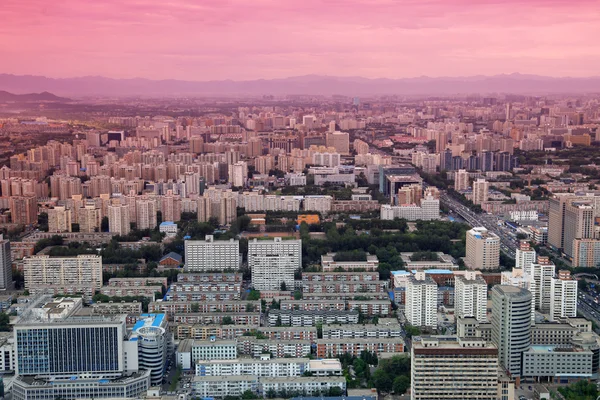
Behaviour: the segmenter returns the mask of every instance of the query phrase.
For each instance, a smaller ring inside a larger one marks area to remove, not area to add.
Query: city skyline
[[[596,0],[571,2],[553,1],[470,2],[465,0],[416,2],[412,1],[354,1],[344,3],[320,0],[280,2],[266,0],[249,4],[236,0],[226,2],[178,0],[166,3],[136,1],[123,4],[115,1],[93,2],[65,1],[50,7],[40,0],[17,1],[7,0],[3,6],[4,23],[0,31],[0,49],[4,55],[2,73],[41,75],[58,78],[98,75],[114,78],[180,79],[198,81],[229,79],[240,80],[283,78],[310,74],[374,78],[449,77],[519,73],[579,77],[595,76],[600,66],[598,44],[584,39],[599,34],[598,18],[594,12],[598,5]]]

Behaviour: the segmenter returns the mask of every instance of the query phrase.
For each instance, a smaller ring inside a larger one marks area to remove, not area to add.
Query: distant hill
[[[55,102],[59,102],[72,101],[67,98],[59,97],[53,94],[48,92],[36,93],[20,94],[16,94],[5,91],[0,91],[0,102],[36,102],[40,101]]]
[[[362,96],[367,95],[441,95],[507,93],[520,94],[600,93],[600,77],[578,78],[559,78],[519,74],[487,76],[455,77],[423,77],[400,79],[370,79],[358,77],[339,77],[310,75],[280,79],[265,79],[241,81],[228,80],[212,81],[152,80],[139,78],[131,79],[115,79],[95,76],[57,79],[40,76],[0,74],[0,88],[15,93],[25,93],[45,91],[64,96],[85,96],[92,95],[121,97],[126,96],[198,96],[209,95],[224,96],[247,95],[279,95],[294,94]],[[50,93],[40,95],[52,96]]]

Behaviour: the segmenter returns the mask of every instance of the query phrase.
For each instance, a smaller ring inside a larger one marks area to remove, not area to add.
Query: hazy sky
[[[94,75],[121,77],[170,78],[192,80],[276,78],[310,74],[375,77],[458,76],[520,72],[556,76],[585,76],[600,75],[600,0],[0,0],[0,73],[29,74],[63,77]]]

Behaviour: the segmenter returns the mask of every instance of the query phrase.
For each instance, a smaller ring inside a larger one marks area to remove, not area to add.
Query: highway
[[[518,241],[514,235],[504,226],[498,226],[498,217],[486,213],[478,214],[474,212],[450,196],[445,192],[440,193],[440,201],[452,212],[458,215],[473,227],[484,227],[499,236],[501,243],[501,251],[509,257],[514,259],[516,255],[516,250],[518,245]]]

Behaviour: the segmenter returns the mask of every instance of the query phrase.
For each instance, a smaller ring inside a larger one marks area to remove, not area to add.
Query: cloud
[[[519,72],[577,76],[594,75],[600,68],[600,45],[596,39],[600,33],[600,2],[593,0],[318,0],[122,0],[3,0],[0,10],[0,51],[3,55],[0,72],[23,74],[39,74],[58,77],[93,75],[116,77],[178,78],[191,80],[277,78],[304,74],[357,75],[372,77],[447,76]]]

